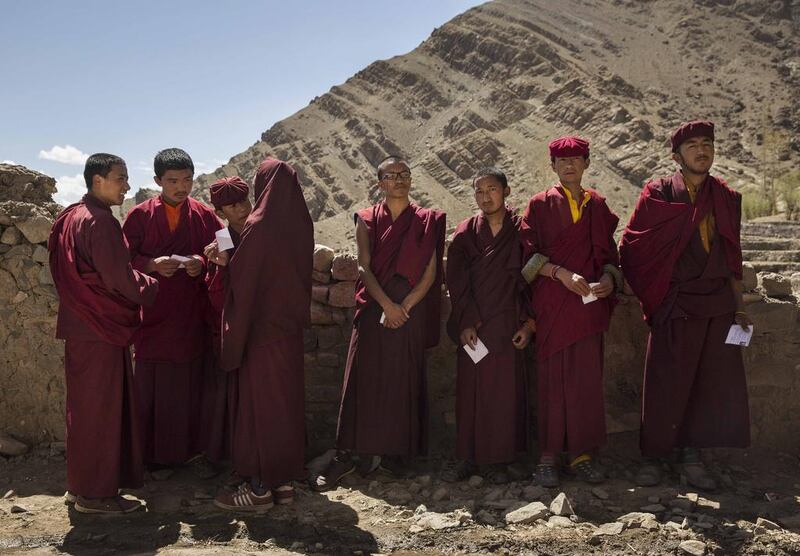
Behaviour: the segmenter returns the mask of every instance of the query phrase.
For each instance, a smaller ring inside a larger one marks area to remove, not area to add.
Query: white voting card
[[[192,260],[192,258],[191,257],[187,257],[179,255],[174,254],[172,255],[171,255],[170,259],[176,261],[180,263],[178,267],[179,268],[185,268],[185,264],[183,264]]]
[[[489,353],[488,349],[482,341],[478,338],[476,342],[476,345],[474,350],[467,345],[464,345],[463,348],[473,361],[476,364],[484,358]]]
[[[382,313],[379,322],[380,324],[384,324],[385,322],[385,313]]]
[[[218,248],[221,251],[232,249],[234,245],[228,228],[223,228],[215,232]]]
[[[590,292],[590,294],[586,296],[582,296],[583,304],[587,304],[597,300],[598,298],[595,296],[593,292]],[[590,283],[589,286],[593,288],[594,287],[599,285],[599,281],[595,283]]]
[[[745,347],[749,346],[750,341],[753,333],[753,325],[748,325],[747,329],[744,329],[737,324],[733,324],[730,329],[725,342],[727,344],[737,345]]]

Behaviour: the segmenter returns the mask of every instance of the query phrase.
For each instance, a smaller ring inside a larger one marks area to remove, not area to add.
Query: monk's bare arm
[[[730,281],[736,302],[736,310],[734,318],[734,321],[743,328],[747,328],[748,326],[753,324],[749,316],[746,312],[743,297],[743,288],[742,281],[731,277]]]
[[[591,293],[591,289],[584,277],[566,268],[547,262],[541,268],[538,274],[540,277],[555,278],[560,282],[568,289],[574,293],[585,297]]]
[[[384,325],[390,328],[397,328],[403,325],[408,319],[408,315],[401,306],[393,302],[384,291],[371,269],[371,254],[369,234],[365,224],[359,217],[356,227],[356,238],[358,255],[359,275],[369,294],[383,309],[386,319]]]
[[[433,284],[436,276],[436,252],[434,251],[428,263],[421,279],[408,294],[401,304],[408,313],[409,311],[425,297]]]

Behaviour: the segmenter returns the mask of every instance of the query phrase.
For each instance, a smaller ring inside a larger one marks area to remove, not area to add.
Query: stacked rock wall
[[[63,343],[54,339],[57,298],[50,275],[45,244],[50,226],[60,207],[50,201],[55,186],[51,178],[19,167],[0,165],[0,388],[0,433],[6,432],[30,443],[62,439],[64,428]],[[800,408],[800,309],[786,280],[764,273],[757,275],[752,265],[745,265],[746,308],[756,323],[752,345],[744,351],[750,389],[753,445],[800,453],[800,438],[795,429]],[[355,257],[319,245],[315,248],[311,315],[312,327],[304,333],[308,450],[312,455],[333,446],[343,373],[352,328],[354,284],[359,271]],[[636,299],[622,295],[605,341],[605,392],[609,433],[637,430],[639,422],[639,409],[647,330]],[[455,347],[444,333],[444,323],[449,313],[449,300],[443,292],[442,343],[428,353],[428,387],[430,406],[430,442],[432,453],[452,453],[455,435]],[[534,369],[529,370],[530,400],[535,400]],[[531,403],[531,424],[535,423],[535,403]]]

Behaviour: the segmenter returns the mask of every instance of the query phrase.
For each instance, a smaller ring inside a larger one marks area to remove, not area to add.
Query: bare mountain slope
[[[269,154],[288,161],[298,169],[317,230],[317,241],[337,247],[352,243],[352,212],[376,199],[374,167],[388,153],[402,153],[410,159],[414,175],[413,196],[418,203],[447,210],[451,227],[474,211],[469,179],[481,165],[498,165],[510,175],[513,204],[522,207],[531,195],[553,183],[546,147],[549,140],[564,133],[579,133],[592,142],[592,164],[585,183],[607,196],[612,207],[625,219],[635,203],[639,189],[648,177],[672,169],[667,144],[669,131],[683,119],[710,117],[719,124],[717,172],[738,188],[756,183],[765,134],[777,129],[795,138],[777,143],[776,155],[786,166],[800,161],[800,102],[796,93],[800,80],[800,1],[702,1],[496,0],[463,13],[438,29],[412,53],[376,62],[262,134],[261,140],[214,172],[198,178],[200,197],[216,177],[238,174],[250,180],[259,161]]]

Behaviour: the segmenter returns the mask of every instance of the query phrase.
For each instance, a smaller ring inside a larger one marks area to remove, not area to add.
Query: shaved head
[[[385,168],[392,164],[401,163],[405,165],[410,168],[409,164],[403,157],[396,155],[390,155],[382,160],[378,165],[377,170],[378,179],[380,180],[383,176],[383,172],[385,171]]]

